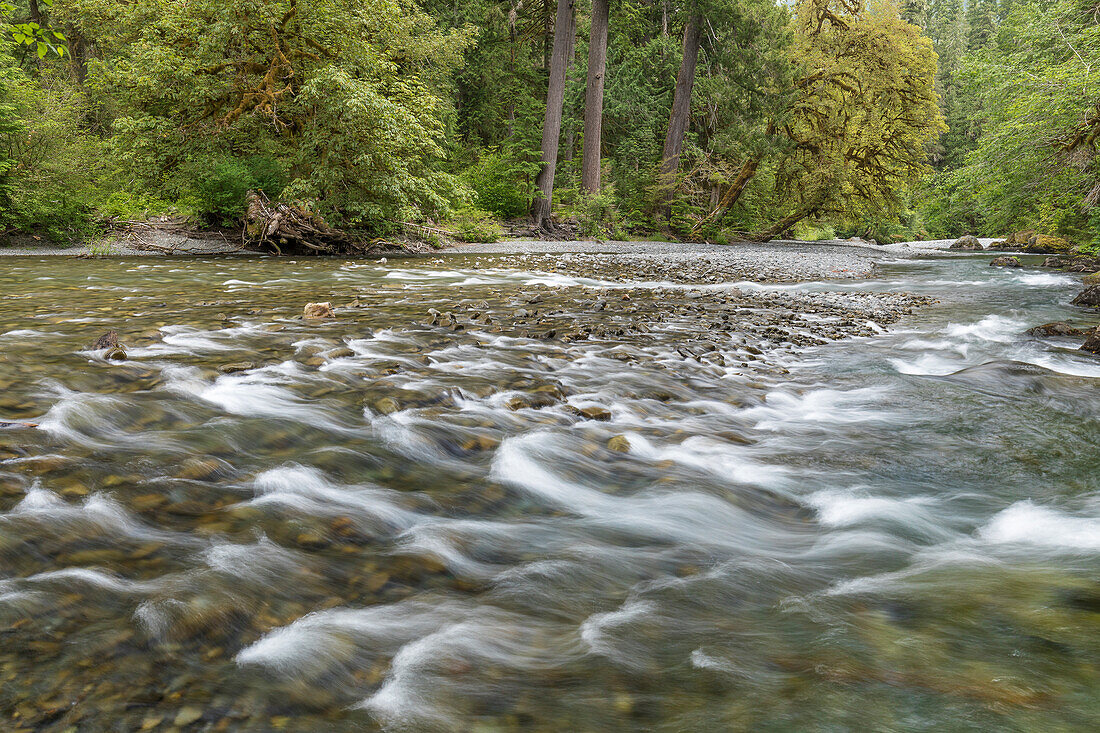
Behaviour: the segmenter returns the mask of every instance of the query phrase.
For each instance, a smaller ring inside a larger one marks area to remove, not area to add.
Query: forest
[[[239,227],[251,191],[314,213],[334,226],[376,234],[445,232],[465,241],[490,241],[503,235],[505,222],[524,222],[539,234],[624,239],[659,237],[714,242],[863,235],[881,242],[972,234],[996,237],[1027,228],[1058,235],[1089,249],[1100,240],[1100,181],[1095,164],[1100,124],[1100,92],[1090,70],[1100,63],[1100,5],[1091,0],[913,0],[898,7],[887,0],[505,0],[377,0],[21,0],[0,3],[7,43],[0,64],[0,219],[7,235],[26,234],[57,241],[88,239],[122,222],[176,215],[207,227]]]

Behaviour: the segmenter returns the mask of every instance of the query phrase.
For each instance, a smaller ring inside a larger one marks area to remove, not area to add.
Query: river
[[[4,730],[511,731],[1095,730],[1100,721],[1100,360],[1076,351],[1077,342],[1023,337],[1031,325],[1091,315],[1070,305],[1081,277],[1046,270],[989,268],[989,255],[882,262],[871,279],[693,289],[654,282],[634,288],[452,257],[378,264],[335,260],[10,258],[0,268],[0,419],[37,423],[0,431],[0,724]],[[872,303],[872,293],[915,293],[912,314],[890,299],[838,316],[835,303]],[[90,346],[106,329],[118,330],[127,355],[112,360]],[[301,320],[302,305],[320,299],[338,306],[336,319]],[[797,303],[823,303],[821,312],[799,314]],[[706,349],[690,345],[701,330],[711,338]],[[507,325],[538,318],[521,334]]]

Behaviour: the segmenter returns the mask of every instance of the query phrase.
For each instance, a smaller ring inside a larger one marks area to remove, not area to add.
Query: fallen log
[[[263,193],[249,192],[242,236],[244,245],[279,255],[360,255],[375,254],[404,247],[381,239],[365,239],[328,225],[321,217],[301,204],[272,202]]]

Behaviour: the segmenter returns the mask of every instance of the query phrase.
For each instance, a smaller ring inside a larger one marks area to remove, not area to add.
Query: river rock
[[[972,235],[964,235],[951,244],[949,249],[953,250],[972,251],[980,251],[984,249],[976,237]]]
[[[1038,234],[1031,237],[1026,246],[1022,247],[1023,251],[1042,254],[1069,254],[1074,250],[1074,246],[1066,240],[1058,237],[1047,235]]]
[[[322,303],[308,303],[304,308],[303,313],[303,317],[313,319],[329,318],[336,317],[331,305],[328,301]]]
[[[1025,230],[1011,234],[1006,241],[1007,244],[1012,245],[1024,245],[1028,244],[1031,238],[1036,233],[1032,230]]]
[[[180,709],[173,721],[173,725],[182,728],[196,722],[202,718],[204,712],[201,708],[193,706],[187,706]]]
[[[113,349],[120,346],[120,342],[118,332],[111,330],[99,337],[93,345],[93,350]]]
[[[400,406],[396,399],[389,397],[383,397],[373,404],[375,409],[379,414],[385,415],[389,415],[400,411]]]
[[[1094,272],[1087,275],[1083,278],[1083,283],[1087,285],[1100,285],[1100,272]]]
[[[1071,301],[1071,304],[1079,306],[1100,308],[1100,285],[1092,285],[1086,289]]]
[[[1076,328],[1064,322],[1052,322],[1028,329],[1025,334],[1029,336],[1040,337],[1078,337],[1083,335],[1087,332]]]
[[[599,406],[592,406],[578,407],[570,405],[567,409],[571,412],[586,419],[598,421],[609,421],[612,416],[610,411],[603,407]]]
[[[230,476],[233,472],[233,467],[226,461],[209,456],[202,458],[190,458],[184,461],[176,474],[177,478],[199,481],[213,481]]]
[[[607,444],[607,448],[612,451],[625,453],[630,451],[631,446],[627,438],[622,435],[616,435],[609,439]]]
[[[1089,334],[1084,343],[1079,349],[1094,354],[1100,355],[1100,326],[1099,326]]]
[[[226,364],[219,367],[218,371],[224,374],[232,374],[247,371],[255,368],[255,364],[251,362],[240,362],[236,363]]]
[[[1016,268],[1022,267],[1020,260],[1016,257],[1010,256],[995,257],[990,263],[990,266]]]
[[[998,251],[1002,250],[1009,249],[1009,243],[1005,240],[999,240],[1001,241],[996,241],[989,244],[985,249],[992,251]]]

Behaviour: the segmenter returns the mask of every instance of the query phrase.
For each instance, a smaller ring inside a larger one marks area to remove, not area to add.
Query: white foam
[[[422,516],[397,504],[400,495],[396,492],[369,485],[343,486],[332,483],[318,469],[293,464],[266,471],[256,476],[253,484],[258,496],[249,503],[256,506],[273,505],[286,506],[314,516],[329,516],[349,513],[359,518],[371,519],[374,531],[386,534],[395,534],[421,521]]]
[[[882,388],[868,387],[849,390],[819,389],[808,390],[800,394],[784,390],[776,390],[767,394],[766,404],[749,408],[742,413],[745,418],[756,420],[756,429],[780,432],[796,431],[802,429],[831,431],[835,425],[845,425],[896,421],[900,416],[884,408],[888,401],[889,391]]]
[[[943,329],[943,333],[949,337],[972,341],[989,341],[999,343],[1011,343],[1018,339],[1027,322],[1021,319],[1004,316],[996,314],[986,316],[977,322],[967,324],[955,323],[950,324]]]
[[[935,525],[935,518],[928,513],[927,506],[933,502],[929,497],[916,496],[903,499],[896,499],[873,495],[861,490],[825,490],[813,493],[807,500],[809,504],[817,509],[819,521],[823,524],[835,527],[847,527],[870,520],[879,519],[891,520],[907,525],[917,522],[923,525]]]
[[[1072,515],[1027,501],[1014,504],[996,515],[978,533],[982,539],[999,544],[1019,544],[1075,552],[1100,552],[1100,517],[1082,517]]]
[[[620,627],[628,626],[641,619],[653,615],[657,610],[656,604],[650,601],[635,599],[629,599],[614,611],[590,615],[580,626],[580,637],[587,645],[592,653],[623,663],[630,664],[630,658],[619,651],[610,637]]]

